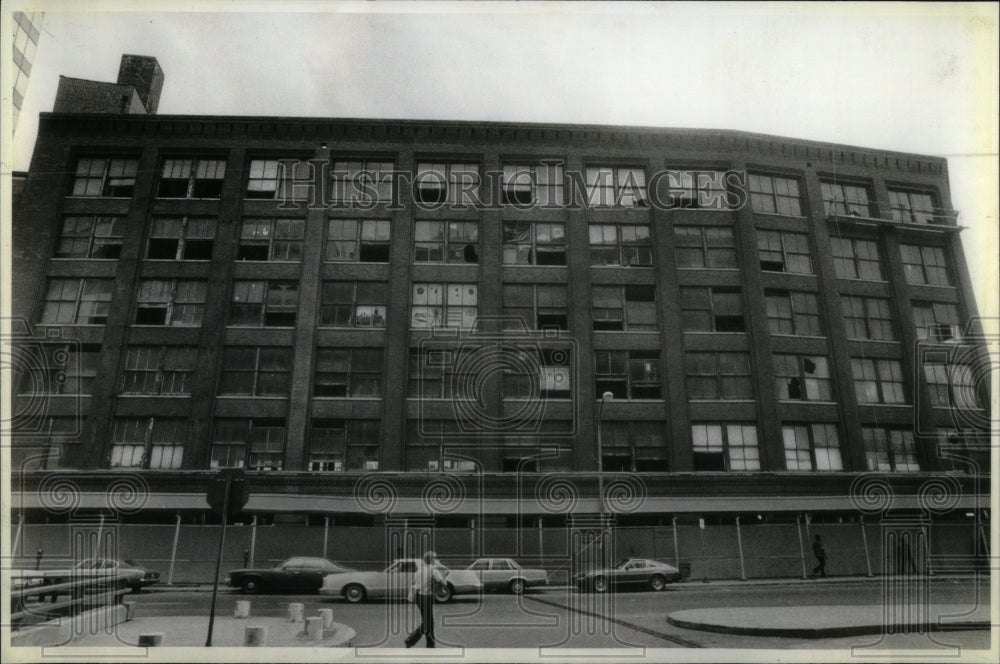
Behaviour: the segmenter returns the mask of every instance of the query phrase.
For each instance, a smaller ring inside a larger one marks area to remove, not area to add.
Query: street
[[[937,632],[932,634],[898,634],[880,641],[879,635],[816,639],[745,636],[681,628],[668,624],[667,614],[684,609],[727,607],[777,607],[825,605],[835,612],[838,607],[883,604],[883,586],[878,579],[829,582],[798,582],[774,584],[681,584],[660,592],[622,592],[604,595],[582,594],[568,588],[544,588],[519,597],[502,594],[460,596],[436,608],[436,631],[440,647],[495,648],[670,648],[679,647],[780,649],[797,648],[842,648],[863,647],[878,643],[878,647],[929,649],[945,644],[974,649],[989,648],[989,633],[985,630]],[[216,610],[218,616],[231,615],[236,599],[250,599],[253,617],[285,617],[288,602],[304,602],[306,615],[313,615],[320,608],[333,608],[335,620],[356,629],[358,647],[401,647],[406,634],[416,625],[416,610],[405,602],[374,601],[349,605],[344,599],[314,595],[244,595],[229,588],[221,589]],[[126,597],[136,604],[136,617],[204,615],[206,624],[211,594],[202,590],[167,590],[162,588]],[[930,603],[972,606],[988,602],[988,580],[935,578],[926,584]]]

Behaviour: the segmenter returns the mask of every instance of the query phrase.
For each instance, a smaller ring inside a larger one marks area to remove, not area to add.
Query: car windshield
[[[521,567],[516,561],[510,560],[508,561],[511,567],[511,569],[521,569]]]
[[[631,561],[630,559],[624,559],[616,563],[615,568],[620,569],[624,569]]]

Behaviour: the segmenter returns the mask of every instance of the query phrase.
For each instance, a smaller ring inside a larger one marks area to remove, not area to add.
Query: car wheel
[[[657,574],[652,576],[650,580],[650,586],[653,591],[662,591],[665,587],[666,583],[666,579],[661,575]]]
[[[525,591],[526,587],[524,579],[515,579],[510,582],[509,587],[510,592],[514,594],[521,594]]]
[[[247,594],[254,594],[260,591],[260,583],[258,579],[254,578],[246,578],[242,580],[241,585],[242,591]]]
[[[593,580],[592,585],[594,591],[598,593],[602,593],[607,592],[609,586],[608,582],[606,578],[602,576],[598,576]]]
[[[360,603],[366,598],[366,591],[364,587],[358,584],[351,584],[344,589],[343,594],[346,600],[351,603]]]
[[[435,600],[439,603],[446,603],[451,600],[454,594],[454,587],[449,583],[441,585],[435,594]]]

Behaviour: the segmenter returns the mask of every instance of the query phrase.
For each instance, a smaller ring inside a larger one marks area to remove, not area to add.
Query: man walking
[[[825,578],[826,553],[820,535],[816,533],[813,547],[814,555],[818,564],[812,571],[812,577],[821,576]]]
[[[421,624],[406,638],[405,644],[408,649],[417,643],[423,635],[426,639],[425,643],[426,647],[431,648],[435,647],[433,610],[434,604],[434,597],[437,586],[445,582],[445,577],[434,565],[437,555],[432,551],[427,551],[418,567],[410,591],[410,600],[416,603],[421,615]]]

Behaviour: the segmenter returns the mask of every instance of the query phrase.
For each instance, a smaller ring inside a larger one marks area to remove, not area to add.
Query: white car
[[[546,570],[522,568],[515,560],[507,558],[481,558],[472,563],[467,569],[475,573],[483,584],[484,588],[488,590],[508,591],[515,594],[522,594],[527,588],[548,584],[548,576]]]
[[[387,598],[391,599],[406,598],[413,581],[414,575],[421,560],[414,558],[397,559],[383,571],[360,571],[330,574],[325,576],[319,593],[329,595],[342,596],[352,603],[361,602],[368,598]],[[434,598],[439,602],[448,602],[455,594],[466,594],[479,593],[483,587],[475,573],[465,570],[449,570],[439,561],[435,561],[435,567],[442,572],[446,580]]]

